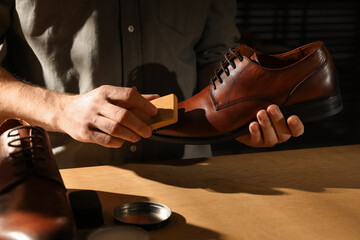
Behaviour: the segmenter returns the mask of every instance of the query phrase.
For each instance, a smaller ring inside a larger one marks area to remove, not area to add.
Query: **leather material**
[[[285,53],[273,55],[266,55],[245,45],[239,45],[234,52],[243,56],[237,57],[233,54],[227,56],[229,60],[222,63],[223,69],[228,68],[228,73],[220,68],[217,74],[221,80],[215,80],[200,92],[191,98],[179,103],[179,116],[178,123],[161,129],[153,134],[154,138],[160,137],[159,140],[174,139],[179,139],[190,143],[192,138],[206,141],[207,138],[211,138],[215,141],[218,136],[225,136],[242,128],[247,129],[249,123],[256,119],[256,113],[272,104],[276,104],[286,113],[287,109],[306,103],[309,107],[312,103],[339,93],[338,76],[333,61],[328,51],[322,42],[318,41],[295,49]],[[335,102],[328,112],[324,112],[319,118],[323,118],[341,111],[342,107],[338,94]],[[326,109],[327,101],[318,104],[318,108]],[[243,134],[247,131],[239,131],[234,137]],[[304,120],[313,118],[310,116],[304,116]],[[233,69],[231,62],[236,63]],[[316,114],[316,109],[313,109],[314,113],[307,114]]]
[[[72,239],[73,228],[72,215],[66,194],[66,190],[53,155],[48,135],[42,128],[29,126],[28,124],[22,121],[12,119],[5,122],[0,126],[0,236],[0,240],[18,240],[22,239],[37,240],[66,240]]]

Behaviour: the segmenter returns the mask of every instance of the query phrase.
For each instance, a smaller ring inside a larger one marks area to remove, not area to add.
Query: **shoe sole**
[[[303,123],[324,119],[337,114],[342,111],[343,107],[340,91],[328,97],[324,98],[310,101],[294,105],[287,108],[282,108],[281,110],[283,114],[286,118],[292,115],[296,115],[300,118]],[[166,142],[170,143],[187,144],[199,145],[204,144],[208,144],[231,140],[243,135],[247,134],[249,132],[248,127],[251,122],[231,132],[217,136],[207,137],[180,137],[157,135],[155,130],[151,138],[153,140]]]

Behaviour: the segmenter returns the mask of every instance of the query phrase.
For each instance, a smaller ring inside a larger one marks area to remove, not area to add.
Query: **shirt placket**
[[[140,80],[141,78],[141,74],[139,68],[142,64],[141,43],[141,30],[139,8],[139,0],[120,0],[120,28],[122,51],[123,73],[123,86],[131,87],[135,87],[141,92],[142,85]]]
[[[123,84],[124,87],[135,87],[140,93],[142,88],[140,67],[142,63],[141,35],[140,14],[139,15],[140,4],[138,0],[119,0],[120,10],[120,33],[122,56]],[[122,151],[113,151],[114,157],[120,159],[125,158],[127,162],[132,162],[138,160],[142,157],[142,143],[140,141],[136,143],[125,142],[122,148]]]

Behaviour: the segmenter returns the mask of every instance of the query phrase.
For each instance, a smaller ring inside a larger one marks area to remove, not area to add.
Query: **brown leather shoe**
[[[0,240],[72,240],[73,227],[71,211],[67,198],[65,188],[51,149],[47,133],[42,128],[29,126],[28,124],[20,120],[9,120],[0,125]]]
[[[179,103],[178,123],[171,125],[153,133],[152,139],[156,140],[179,143],[203,144],[233,139],[248,132],[248,124],[256,119],[256,113],[272,104],[277,104],[285,116],[298,115],[303,122],[322,119],[338,113],[342,110],[342,103],[339,89],[337,73],[330,55],[322,42],[318,41],[295,49],[285,53],[273,55],[266,55],[241,44],[225,56],[225,60],[208,86],[200,92],[189,99]]]

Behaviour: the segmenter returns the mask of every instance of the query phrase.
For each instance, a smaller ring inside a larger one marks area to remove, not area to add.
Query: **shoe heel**
[[[319,120],[332,116],[340,112],[343,108],[341,96],[340,92],[337,92],[329,97],[318,100],[314,100],[292,106],[288,108],[284,109],[284,114],[287,118],[292,115],[298,115],[302,122],[307,122]]]

